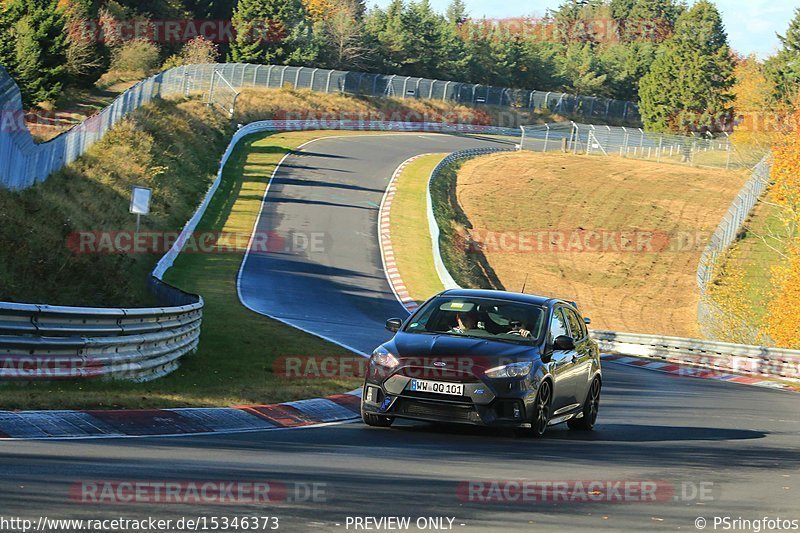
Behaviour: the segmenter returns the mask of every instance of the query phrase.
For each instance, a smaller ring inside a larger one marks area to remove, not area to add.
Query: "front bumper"
[[[465,389],[464,396],[451,396],[412,391],[408,390],[411,378],[399,375],[394,375],[383,382],[366,380],[362,397],[362,410],[366,413],[405,419],[431,422],[463,424],[494,427],[519,428],[530,427],[529,409],[533,406],[535,391],[529,380],[499,380],[490,386],[482,382],[464,383]]]

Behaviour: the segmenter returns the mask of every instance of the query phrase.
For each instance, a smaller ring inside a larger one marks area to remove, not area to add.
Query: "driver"
[[[531,334],[530,330],[524,328],[521,321],[511,321],[510,324],[512,329],[507,333],[510,335],[516,335],[520,336],[524,338],[530,338]]]
[[[477,313],[471,311],[467,313],[460,313],[456,315],[457,322],[457,326],[450,330],[450,333],[463,334],[468,334],[472,332],[483,332],[478,327],[479,318]]]

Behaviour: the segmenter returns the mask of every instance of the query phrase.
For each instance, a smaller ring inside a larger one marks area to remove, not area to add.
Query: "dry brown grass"
[[[341,119],[446,122],[470,123],[484,125],[496,125],[506,127],[517,127],[521,124],[530,124],[565,120],[559,116],[544,112],[493,106],[480,106],[472,107],[451,102],[437,100],[365,97],[336,93],[329,94],[303,89],[251,89],[244,89],[237,99],[236,121],[243,124],[259,120],[280,119],[312,119],[337,120]]]
[[[550,245],[534,251],[483,246],[484,253],[504,286],[518,291],[529,274],[526,292],[562,297],[577,301],[587,315],[593,317],[593,328],[601,329],[694,337],[699,335],[696,320],[698,297],[695,275],[705,241],[715,229],[747,177],[745,172],[678,167],[612,157],[581,156],[524,152],[483,157],[467,162],[459,173],[457,193],[459,203],[475,229],[503,233],[536,232],[545,236],[545,243],[552,242],[550,231],[560,232],[568,240],[577,231],[603,230],[607,235],[617,235],[621,231],[657,232],[668,236],[671,244],[679,234],[700,234],[705,238],[686,251],[660,250],[658,244],[639,252],[624,251],[610,247],[598,252],[553,251]],[[659,236],[653,243],[663,242]]]

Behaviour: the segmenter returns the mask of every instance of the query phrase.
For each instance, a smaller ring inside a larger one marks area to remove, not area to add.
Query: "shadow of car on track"
[[[557,426],[549,428],[543,442],[550,440],[565,441],[616,442],[632,443],[641,442],[696,441],[725,441],[759,439],[765,437],[766,433],[752,430],[700,427],[685,427],[625,424],[615,424],[599,424],[593,432],[570,431],[565,427]],[[394,426],[391,431],[413,433],[432,433],[471,436],[511,437],[520,440],[529,440],[514,437],[512,432],[508,430],[457,425],[408,422]]]

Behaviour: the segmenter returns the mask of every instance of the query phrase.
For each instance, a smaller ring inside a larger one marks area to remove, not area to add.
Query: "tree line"
[[[737,73],[752,82],[752,75],[767,81],[755,90],[764,106],[793,102],[800,77],[800,10],[782,40],[781,52],[764,63],[753,57],[741,58],[731,49],[719,12],[710,0],[699,0],[690,6],[682,0],[567,0],[541,18],[490,20],[470,17],[463,0],[453,0],[445,12],[436,12],[427,0],[393,0],[387,7],[367,9],[365,0],[6,0],[0,8],[0,61],[18,81],[27,105],[56,99],[65,87],[90,87],[111,69],[147,72],[193,60],[208,60],[299,65],[424,77],[510,87],[600,96],[638,102],[647,128],[659,131],[716,131],[732,127],[738,94],[754,92],[737,86]],[[231,20],[236,37],[217,46],[195,40],[189,44],[118,38],[112,29],[122,21],[207,20]],[[95,21],[102,39],[86,38],[86,21]]]

